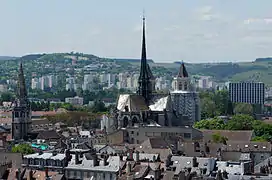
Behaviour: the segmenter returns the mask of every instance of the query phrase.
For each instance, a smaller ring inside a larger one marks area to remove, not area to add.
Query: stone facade
[[[190,126],[194,124],[194,122],[198,121],[201,119],[200,112],[200,102],[198,93],[195,90],[193,84],[192,84],[185,67],[184,63],[182,63],[178,76],[174,78],[172,86],[173,87],[173,91],[171,93],[171,97],[173,105],[173,109],[175,110],[177,117],[178,115],[179,121],[175,123],[177,123],[177,125],[188,125]]]

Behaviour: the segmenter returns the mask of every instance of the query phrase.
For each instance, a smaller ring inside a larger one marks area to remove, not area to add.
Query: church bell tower
[[[23,67],[22,62],[20,64],[18,76],[17,85],[17,91],[16,98],[12,111],[12,136],[13,140],[18,140],[27,139],[28,135],[28,134],[31,130],[31,110],[29,101],[27,97],[27,92],[26,88],[25,79],[23,71]]]

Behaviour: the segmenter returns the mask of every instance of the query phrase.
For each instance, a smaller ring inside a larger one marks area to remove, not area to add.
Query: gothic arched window
[[[123,119],[123,127],[127,127],[129,123],[128,117],[126,115]]]
[[[134,116],[132,119],[132,126],[136,125],[134,124],[137,123],[138,123],[138,121],[137,117]]]

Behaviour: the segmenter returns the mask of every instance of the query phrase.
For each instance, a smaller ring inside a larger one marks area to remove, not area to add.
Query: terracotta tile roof
[[[241,141],[239,142],[246,141],[251,141],[253,135],[253,131],[238,131],[220,130],[201,130],[203,133],[203,139],[205,142],[212,141],[212,135],[218,133],[222,136],[224,136],[228,138],[228,141]]]

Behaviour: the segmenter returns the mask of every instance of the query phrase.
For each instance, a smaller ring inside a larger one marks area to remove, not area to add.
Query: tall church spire
[[[17,89],[18,87],[17,92],[17,98],[20,100],[26,100],[27,96],[27,92],[25,83],[25,79],[23,71],[23,66],[21,61],[20,64],[18,76]]]
[[[143,30],[142,34],[143,32],[142,37],[142,47],[141,62],[141,66],[140,77],[143,77],[148,78],[148,72],[147,74],[148,70],[147,72],[148,66],[147,68],[146,49],[145,34],[145,16],[143,16]]]
[[[152,93],[152,83],[151,81],[153,77],[152,73],[148,64],[147,63],[146,47],[145,32],[145,16],[143,16],[143,26],[142,43],[141,66],[139,79],[138,81],[139,85],[138,94],[144,97],[146,101],[149,101]]]

